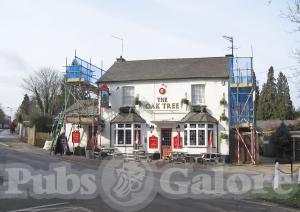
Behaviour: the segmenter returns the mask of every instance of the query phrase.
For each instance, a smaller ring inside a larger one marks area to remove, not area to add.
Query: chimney
[[[116,58],[116,61],[119,62],[125,62],[126,60],[121,56],[118,58]]]

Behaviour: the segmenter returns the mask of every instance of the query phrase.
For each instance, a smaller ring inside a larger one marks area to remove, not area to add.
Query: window
[[[205,145],[205,130],[198,130],[198,145]]]
[[[205,104],[205,85],[198,84],[196,85],[192,85],[191,89],[192,101],[192,105],[198,105]]]
[[[196,134],[196,130],[190,130],[190,145],[196,145],[196,139],[197,141],[196,137],[197,139]]]
[[[129,130],[125,130],[126,134],[125,139],[126,137],[125,141],[126,139],[126,144],[131,144],[132,138],[131,139],[132,135],[131,137],[132,131],[130,128]]]
[[[187,130],[184,130],[184,145],[187,146],[187,134],[188,134]]]
[[[197,147],[198,146],[204,146],[208,145],[208,138],[210,142],[211,141],[213,145],[214,143],[214,130],[215,124],[205,124],[207,123],[196,124],[192,123],[194,124],[185,124],[184,127],[184,145],[189,146],[193,146]]]
[[[208,135],[207,133],[208,141],[208,145],[211,145],[211,147],[214,147],[214,129],[212,128],[214,128],[213,124],[208,124]]]
[[[141,143],[141,125],[139,124],[135,124],[134,127],[134,136],[133,140],[135,145],[140,145]]]
[[[117,138],[118,144],[124,144],[124,130],[117,130]]]
[[[140,143],[141,141],[141,124],[117,124],[116,123],[114,132],[115,138],[115,144],[118,145],[131,145],[136,144],[136,142]]]
[[[124,86],[123,89],[123,105],[126,106],[133,106],[134,104],[134,87],[132,86]]]

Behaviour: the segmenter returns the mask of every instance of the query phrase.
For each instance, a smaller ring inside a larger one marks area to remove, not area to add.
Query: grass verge
[[[297,208],[300,208],[300,184],[285,184],[281,185],[281,188],[275,190],[271,187],[263,188],[264,194],[259,194],[255,197],[262,200],[263,200],[280,204]]]

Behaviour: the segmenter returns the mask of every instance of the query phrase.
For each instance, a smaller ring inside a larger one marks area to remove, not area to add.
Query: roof
[[[227,57],[210,57],[208,58],[192,58],[170,59],[139,60],[133,61],[117,60],[97,82],[97,83],[106,82],[137,81],[144,80],[173,79],[179,79],[202,78],[229,78],[229,63]]]
[[[132,113],[119,113],[116,117],[111,120],[111,123],[146,123],[146,121],[138,114],[134,112]]]
[[[112,119],[111,122],[112,123],[146,123],[146,121],[138,114],[136,112],[134,108],[135,107],[123,107],[119,108],[119,112],[120,111],[117,116]]]
[[[92,100],[79,100],[69,107],[66,111],[66,116],[69,117],[87,116],[91,116],[99,114],[98,113],[98,103],[96,99]]]
[[[296,120],[262,120],[257,120],[256,123],[257,127],[263,131],[271,131],[276,129],[280,126],[283,121],[284,123],[287,127],[288,128],[292,130],[293,129],[298,129],[300,126],[300,120],[298,119]]]
[[[195,122],[200,123],[198,122],[212,123],[216,123],[219,121],[216,119],[207,112],[189,112],[186,116],[181,119],[181,122],[189,123],[193,123]]]

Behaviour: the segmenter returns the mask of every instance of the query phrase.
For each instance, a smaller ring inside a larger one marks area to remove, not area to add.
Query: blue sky
[[[229,52],[227,48],[228,42],[222,38],[223,34],[234,36],[235,44],[238,48],[235,52],[237,56],[251,56],[251,45],[253,50],[254,64],[258,79],[261,83],[265,82],[268,68],[274,65],[276,77],[281,70],[288,76],[293,103],[296,107],[300,107],[296,85],[297,81],[294,68],[300,68],[293,55],[293,50],[299,46],[298,34],[293,32],[293,26],[281,14],[286,10],[288,0],[275,0],[269,5],[269,0],[139,0],[112,0],[108,1],[84,0],[0,0],[0,63],[2,67],[0,73],[0,95],[2,107],[8,112],[7,107],[12,107],[16,110],[21,102],[25,91],[21,88],[22,78],[44,66],[50,66],[62,72],[66,57],[73,57],[75,47],[79,56],[87,60],[91,59],[94,64],[100,66],[102,60],[105,69],[112,65],[116,57],[120,56],[121,48],[120,42],[110,36],[115,35],[124,38],[124,57],[128,60],[164,58],[200,57],[223,56]]]

